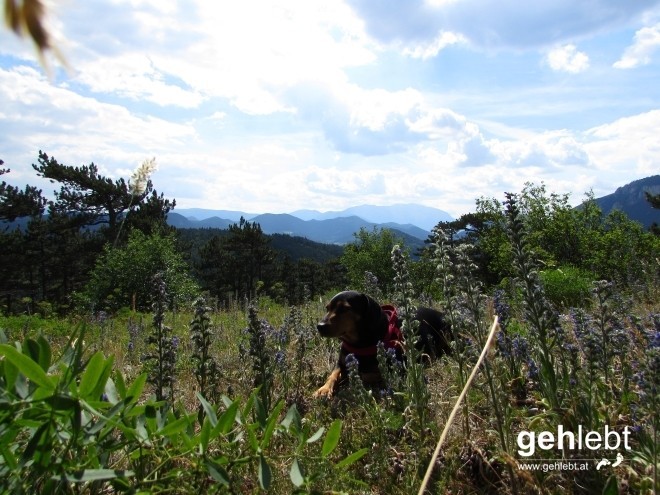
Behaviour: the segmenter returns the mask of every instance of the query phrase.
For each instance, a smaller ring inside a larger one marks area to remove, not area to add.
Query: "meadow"
[[[658,239],[615,213],[601,222],[600,211],[570,208],[557,195],[545,200],[541,190],[528,189],[527,204],[508,194],[506,203],[480,201],[480,215],[459,220],[481,229],[478,239],[457,241],[450,225],[438,224],[422,257],[415,262],[398,244],[383,251],[392,236],[363,232],[362,243],[346,247],[342,259],[352,286],[398,308],[408,356],[404,364],[393,360],[383,347],[378,356],[383,385],[367,390],[354,367],[348,366],[349,383],[332,398],[311,397],[337,363],[338,342],[321,338],[315,327],[333,290],[322,296],[303,294],[300,304],[285,304],[285,284],[275,291],[257,282],[252,297],[225,299],[202,295],[184,303],[192,285],[184,278],[158,273],[151,279],[130,264],[138,255],[107,247],[108,254],[123,253],[126,263],[98,263],[101,285],[109,287],[105,310],[79,302],[59,317],[48,302],[26,298],[0,318],[0,485],[2,493],[133,494],[211,493],[520,494],[649,494],[657,492],[660,364],[660,316]],[[433,360],[415,350],[416,323],[411,317],[419,304],[442,310],[452,327],[452,353]],[[133,277],[152,310],[131,309],[118,301],[135,302],[135,293],[116,290],[123,277]],[[138,237],[139,252],[158,252],[158,238],[153,245]],[[170,256],[165,266],[179,275],[185,264]],[[379,266],[378,277],[364,266]]]
[[[631,300],[606,281],[595,282],[588,304],[558,313],[549,303],[527,250],[518,251],[519,283],[514,291],[483,292],[466,247],[453,247],[439,231],[435,248],[443,300],[429,302],[447,313],[455,333],[452,355],[430,363],[409,359],[404,372],[381,356],[387,385],[378,390],[366,390],[355,376],[334,399],[311,399],[335,364],[338,343],[318,337],[315,326],[324,311],[323,298],[287,308],[264,296],[223,307],[201,298],[187,311],[169,311],[165,284],[158,285],[152,314],[123,310],[111,316],[99,312],[92,317],[46,318],[31,314],[1,318],[0,470],[3,493],[417,493],[440,435],[482,347],[495,314],[500,322],[497,338],[468,393],[435,462],[426,493],[652,493],[657,486],[658,374],[660,355],[658,304]],[[560,426],[567,431],[631,431],[627,443],[579,450],[549,448],[542,432],[557,432]],[[394,302],[404,314],[404,333],[410,343],[414,340],[414,323],[406,317],[414,306],[406,257],[396,248],[391,256],[396,272]],[[596,470],[595,463],[605,458],[614,463],[617,452],[625,457],[622,463]],[[538,435],[532,468],[528,463],[533,431]]]

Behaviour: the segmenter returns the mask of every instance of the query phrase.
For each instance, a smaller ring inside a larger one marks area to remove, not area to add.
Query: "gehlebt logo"
[[[597,471],[607,466],[616,467],[624,461],[624,456],[620,450],[630,451],[630,429],[627,425],[620,432],[606,425],[602,430],[588,430],[580,424],[575,431],[566,430],[563,425],[558,425],[556,431],[522,431],[518,433],[517,438],[518,453],[521,458],[520,468],[527,470],[586,470],[593,466]],[[560,458],[555,459],[535,458],[538,450],[547,451],[554,450]],[[591,451],[592,455],[588,458],[580,459],[574,453],[586,451]],[[599,460],[594,460],[593,452],[603,455]],[[565,455],[568,450],[573,455]]]

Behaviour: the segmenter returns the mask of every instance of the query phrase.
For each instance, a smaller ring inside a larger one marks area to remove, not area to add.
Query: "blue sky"
[[[50,193],[54,185],[39,182],[32,169],[40,149],[67,165],[97,164],[104,176],[129,178],[141,161],[155,156],[159,168],[152,178],[158,191],[177,201],[177,206],[264,212],[290,212],[298,209],[337,210],[362,204],[416,203],[440,208],[455,216],[474,210],[475,200],[481,196],[502,198],[505,191],[520,191],[525,182],[545,183],[551,191],[569,194],[577,205],[589,189],[599,197],[628,182],[660,172],[660,0],[537,0],[530,2],[507,0],[285,0],[279,1],[63,0],[49,3],[49,25],[66,64],[48,53],[44,69],[30,43],[3,29],[0,34],[0,155],[12,172],[2,178],[15,185],[33,184]]]

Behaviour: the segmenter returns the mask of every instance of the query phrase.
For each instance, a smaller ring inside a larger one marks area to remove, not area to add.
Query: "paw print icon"
[[[596,470],[599,470],[608,465],[615,467],[619,466],[622,462],[624,458],[622,454],[618,452],[616,460],[613,463],[609,461],[610,460],[603,458],[601,461],[600,460],[596,466]]]

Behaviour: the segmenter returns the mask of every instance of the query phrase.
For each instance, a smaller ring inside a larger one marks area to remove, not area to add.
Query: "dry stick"
[[[470,386],[478,370],[485,358],[487,352],[493,343],[498,325],[498,317],[495,316],[492,326],[485,345],[478,360],[473,369],[449,417],[441,435],[426,472],[424,479],[417,495],[422,495],[426,489],[433,471],[434,466],[440,451],[442,445],[448,433],[449,429]]]

